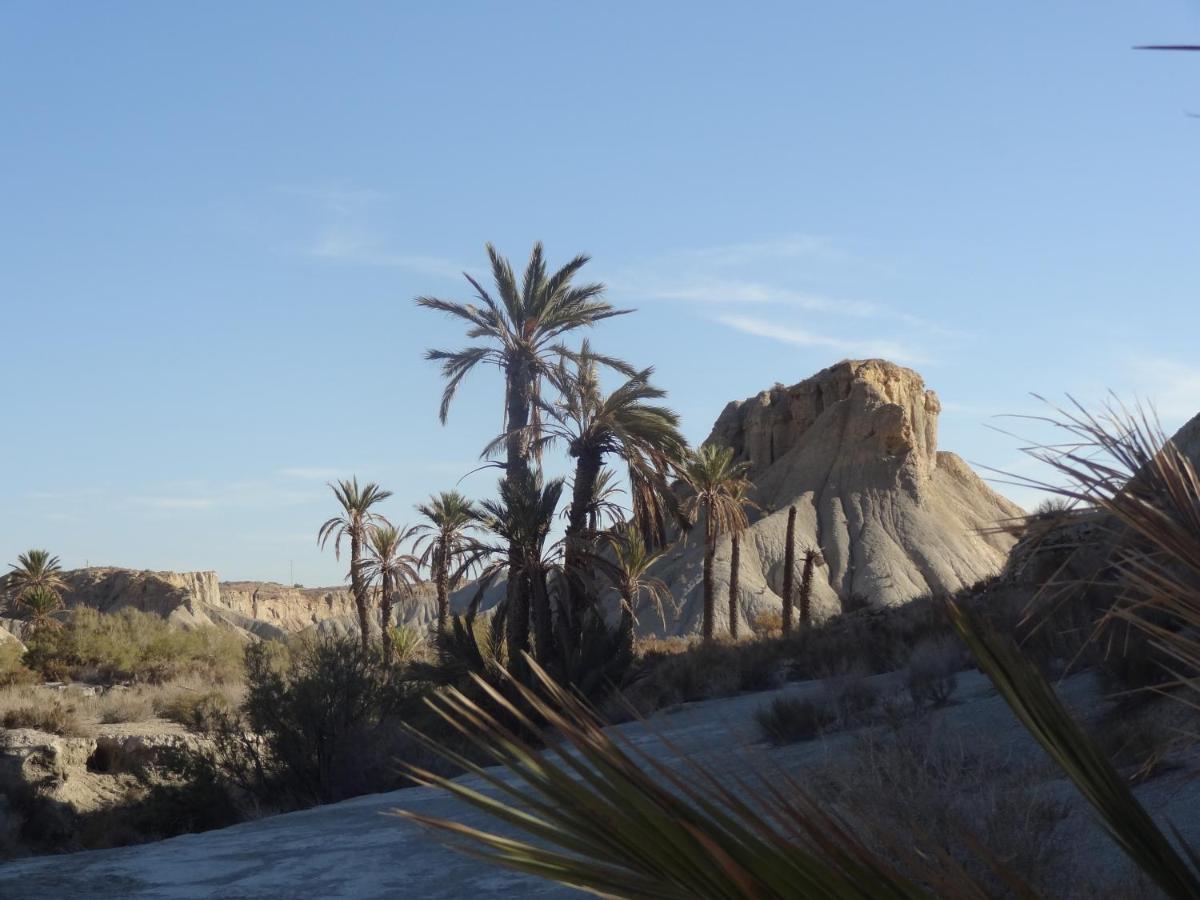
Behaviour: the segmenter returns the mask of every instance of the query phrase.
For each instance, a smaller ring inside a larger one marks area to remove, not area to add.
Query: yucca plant
[[[887,856],[860,840],[852,827],[812,801],[801,785],[782,772],[760,773],[750,780],[721,778],[684,759],[679,770],[651,758],[603,723],[573,695],[560,689],[534,666],[541,689],[520,688],[521,700],[564,739],[543,752],[461,694],[449,693],[427,701],[442,718],[508,772],[506,778],[430,742],[426,744],[491,785],[496,797],[421,769],[410,770],[419,783],[442,787],[520,835],[514,838],[408,812],[400,815],[452,836],[464,851],[489,862],[608,897],[991,897],[997,891],[936,847],[894,841]],[[1193,625],[1200,594],[1189,578],[1196,571],[1200,481],[1187,455],[1162,437],[1146,416],[1091,417],[1081,409],[1062,425],[1092,439],[1092,448],[1048,454],[1045,460],[1074,479],[1062,494],[1106,510],[1138,538],[1117,545],[1122,582],[1143,604],[1124,599],[1112,613],[1149,632],[1183,666],[1200,659],[1200,639]],[[950,617],[979,665],[1025,727],[1076,786],[1121,850],[1168,898],[1200,898],[1200,856],[1176,833],[1168,839],[1094,740],[1073,719],[1039,671],[1009,638],[995,635],[951,603]],[[1038,895],[976,842],[981,868],[1016,896],[1032,898]],[[1144,624],[1138,614],[1150,605],[1179,628]],[[1108,462],[1096,457],[1099,448],[1107,448]]]
[[[847,823],[821,807],[790,774],[775,771],[744,779],[719,775],[685,759],[679,769],[655,759],[618,733],[604,729],[602,721],[575,693],[562,688],[530,659],[537,686],[516,685],[517,703],[480,679],[477,683],[486,705],[452,689],[429,699],[429,706],[472,748],[503,771],[487,768],[414,730],[413,736],[438,755],[482,780],[497,796],[413,765],[406,769],[418,784],[440,787],[521,835],[511,837],[400,809],[398,815],[446,834],[466,853],[496,865],[548,879],[600,896],[638,898],[849,898],[988,897],[954,861],[932,852],[936,867],[913,852],[903,863],[917,878],[868,847]],[[528,737],[544,720],[562,740],[541,751]]]

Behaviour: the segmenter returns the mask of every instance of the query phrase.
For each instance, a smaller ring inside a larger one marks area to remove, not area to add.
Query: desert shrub
[[[401,786],[394,759],[404,754],[408,740],[400,725],[405,716],[419,712],[419,691],[399,667],[387,666],[376,649],[365,655],[356,639],[316,639],[296,645],[284,659],[267,644],[250,645],[246,650],[247,697],[239,709],[231,712],[209,707],[205,732],[212,746],[195,765],[236,786],[257,802],[285,809],[328,802],[367,792]]]
[[[761,611],[755,617],[752,623],[752,629],[757,636],[762,637],[778,636],[782,630],[782,614],[778,611]]]
[[[7,729],[27,728],[64,736],[87,736],[91,731],[79,720],[75,707],[56,699],[47,702],[33,703],[7,710],[0,719],[0,723]]]
[[[907,688],[914,707],[919,708],[926,706],[938,707],[947,704],[957,687],[957,672],[965,667],[965,648],[953,640],[947,639],[925,641],[915,648],[910,658],[906,673]]]
[[[24,651],[16,641],[6,641],[0,642],[0,687],[30,684],[36,680],[36,674],[25,666],[23,661]]]
[[[188,674],[200,675],[213,682],[233,681],[241,676],[244,641],[233,632],[213,627],[184,630],[171,625],[161,617],[132,609],[124,609],[114,614],[105,614],[89,608],[80,608],[73,611],[59,630],[43,629],[30,638],[24,664],[52,680],[161,682]]]
[[[860,668],[856,668],[826,680],[826,689],[830,702],[838,717],[844,723],[848,723],[874,708],[879,702],[879,691],[866,679],[866,675]]]
[[[862,837],[876,846],[879,851],[898,860],[909,858],[914,839],[928,858],[938,859],[943,852],[966,868],[978,882],[992,887],[991,896],[1009,896],[990,868],[980,864],[979,846],[1003,866],[1047,890],[1045,896],[1062,896],[1060,879],[1068,876],[1055,829],[1068,810],[1043,783],[1044,774],[1037,764],[1018,763],[992,750],[982,735],[974,741],[911,718],[898,732],[866,731],[847,749],[812,771],[810,778],[822,800],[837,804]]]
[[[233,707],[226,693],[216,690],[208,691],[184,691],[171,694],[154,703],[154,712],[157,716],[177,723],[195,731],[204,731],[217,722],[220,717],[233,711]]]
[[[814,699],[791,696],[784,696],[776,698],[756,711],[755,718],[765,738],[775,745],[783,745],[812,739],[818,736],[822,730],[836,719],[836,714],[825,698]]]
[[[141,691],[133,690],[112,690],[94,699],[89,705],[100,724],[111,724],[147,721],[154,716],[154,705],[150,697]]]

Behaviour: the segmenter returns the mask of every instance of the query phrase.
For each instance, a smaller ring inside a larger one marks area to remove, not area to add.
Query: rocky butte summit
[[[745,625],[752,626],[760,614],[780,612],[788,507],[796,506],[797,586],[805,548],[819,548],[827,564],[814,570],[812,613],[818,621],[855,604],[897,605],[921,596],[955,591],[1001,571],[1014,538],[987,529],[1004,520],[1024,515],[1024,510],[992,490],[960,457],[937,448],[939,401],[915,371],[883,360],[843,361],[789,387],[779,385],[746,400],[731,402],[720,415],[706,441],[734,449],[736,460],[747,463],[757,510],[747,510],[752,525],[742,535],[738,606]],[[696,633],[701,624],[703,537],[695,532],[662,563],[658,573],[682,603],[680,620],[664,629],[669,633]],[[721,537],[714,566],[717,633],[727,630],[730,539]],[[643,615],[642,626],[658,625]]]

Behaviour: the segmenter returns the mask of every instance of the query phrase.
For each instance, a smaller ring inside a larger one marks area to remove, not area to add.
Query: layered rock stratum
[[[811,601],[814,619],[826,618],[853,604],[896,605],[924,595],[950,593],[1000,572],[1014,539],[994,526],[1025,514],[1022,509],[990,488],[960,457],[937,448],[940,402],[915,371],[881,360],[844,361],[789,387],[778,385],[746,400],[730,403],[719,416],[707,441],[732,448],[754,485],[750,527],[743,533],[737,608],[748,627],[763,615],[781,612],[788,509],[797,508],[795,584],[799,585],[805,549],[819,549],[827,565],[816,567]],[[670,555],[658,572],[681,603],[681,617],[665,631],[687,633],[699,630],[702,611],[702,538],[694,534]],[[718,545],[715,567],[718,631],[727,628],[730,540],[726,535]]]
[[[116,567],[92,567],[64,572],[63,600],[67,608],[86,606],[111,614],[127,607],[158,615],[181,628],[216,626],[234,629],[249,637],[278,638],[311,628],[322,633],[348,633],[357,630],[357,615],[349,587],[302,588],[269,582],[220,582],[215,571],[185,572],[138,570]],[[435,617],[433,590],[428,585],[417,585],[410,597],[396,607],[393,622],[425,626]],[[21,637],[24,622],[0,618],[0,642],[8,636]]]

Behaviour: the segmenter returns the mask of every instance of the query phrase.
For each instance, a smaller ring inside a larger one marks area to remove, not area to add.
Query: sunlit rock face
[[[815,618],[836,614],[847,604],[898,605],[920,596],[953,591],[1000,572],[1014,539],[989,529],[997,523],[1022,515],[1022,510],[987,486],[957,455],[937,449],[937,425],[941,404],[917,372],[883,360],[843,361],[787,388],[781,384],[745,400],[730,403],[719,417],[707,441],[734,448],[737,459],[748,464],[758,510],[749,510],[752,524],[742,537],[738,608],[746,626],[763,614],[780,612],[788,509],[797,507],[797,570],[807,547],[820,549],[827,564],[817,569],[811,600]],[[699,630],[702,610],[702,540],[693,535],[672,554],[659,571],[682,602],[681,616],[664,630],[683,633]],[[715,569],[718,631],[727,627],[730,540],[719,542]]]

